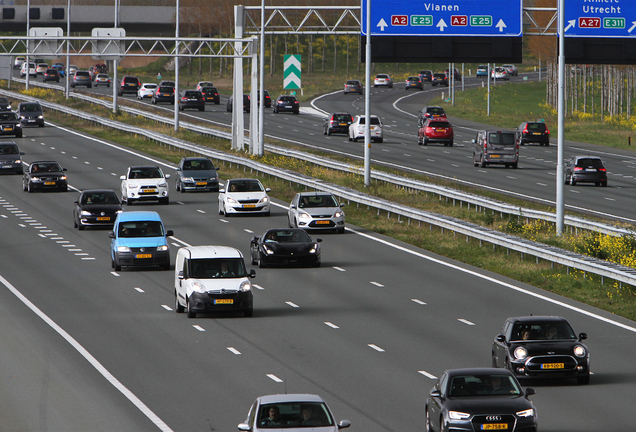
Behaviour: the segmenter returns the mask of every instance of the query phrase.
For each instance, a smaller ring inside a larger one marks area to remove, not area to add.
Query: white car
[[[253,298],[250,279],[255,277],[255,272],[252,268],[248,273],[246,269],[242,253],[237,249],[226,246],[190,246],[180,248],[177,254],[175,265],[174,285],[175,289],[175,313],[187,312],[188,318],[195,318],[197,313],[240,312],[247,317],[251,317],[253,313]]]
[[[389,88],[393,88],[393,80],[390,75],[386,74],[377,74],[374,80],[374,87],[382,86],[386,86]]]
[[[122,202],[131,205],[137,201],[154,200],[166,205],[169,204],[169,192],[167,179],[171,178],[169,174],[165,175],[159,166],[133,166],[128,168],[126,175],[120,176],[121,184]]]
[[[39,63],[38,65],[37,63],[36,70],[37,74],[44,74],[47,70],[49,67],[50,66],[46,63]]]
[[[143,83],[139,89],[137,93],[137,99],[141,100],[144,98],[151,98],[158,87],[158,85],[154,83]]]
[[[296,195],[291,202],[288,212],[289,227],[316,230],[335,230],[341,234],[345,232],[345,215],[342,209],[344,203],[339,203],[334,195],[328,192],[301,192]]]
[[[29,68],[28,72],[30,76],[32,76],[36,77],[37,75],[36,67],[35,63],[29,63],[28,66]],[[27,63],[23,62],[21,66],[21,70],[20,75],[21,77],[25,77],[27,73]]]
[[[352,123],[349,127],[349,141],[357,142],[358,139],[364,139],[365,129],[365,123],[366,117],[363,115],[357,115]],[[374,115],[371,116],[370,131],[371,141],[382,143],[383,141],[383,127],[380,118]]]
[[[198,82],[197,85],[196,90],[201,91],[202,88],[209,87],[215,87],[213,83],[212,82],[204,81],[200,81],[202,82]]]
[[[498,80],[509,80],[510,76],[507,70],[503,67],[495,67],[491,72],[491,79]]]
[[[251,213],[264,214],[269,217],[270,211],[270,200],[267,194],[272,189],[264,188],[259,179],[240,178],[236,179],[227,180],[225,186],[219,190],[218,199],[218,208],[219,214],[227,216],[235,214],[247,214]]]
[[[518,70],[516,66],[511,64],[505,64],[501,66],[504,68],[505,68],[510,76],[517,76],[518,74]]]
[[[13,68],[21,68],[22,64],[26,61],[26,58],[24,57],[15,57],[14,61]]]
[[[69,65],[68,72],[69,70],[69,75],[71,78],[78,69],[79,71],[79,67],[76,65]]]

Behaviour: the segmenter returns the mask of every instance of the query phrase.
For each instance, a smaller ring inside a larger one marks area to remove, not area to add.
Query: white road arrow
[[[447,25],[443,19],[440,19],[440,20],[436,26],[439,27],[440,31],[443,32],[445,27],[447,27]]]
[[[636,27],[636,21],[633,21],[632,23],[633,25],[629,28],[628,33],[631,33]]]
[[[564,33],[568,31],[570,28],[575,26],[576,20],[571,20],[569,21],[568,22],[568,26],[564,29]]]
[[[507,27],[503,21],[501,18],[495,27],[499,28],[499,31],[502,32],[503,32],[503,29]]]
[[[382,17],[381,19],[377,25],[376,26],[380,27],[381,31],[384,31],[385,29],[388,25]]]

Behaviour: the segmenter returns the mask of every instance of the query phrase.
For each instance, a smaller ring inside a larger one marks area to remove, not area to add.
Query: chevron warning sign
[[[284,89],[301,89],[301,55],[284,55]]]

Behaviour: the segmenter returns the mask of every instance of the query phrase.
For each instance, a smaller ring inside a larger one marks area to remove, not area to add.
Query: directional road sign
[[[621,38],[636,37],[636,0],[566,0],[564,7],[564,18],[565,22],[564,37],[612,37]]]
[[[284,55],[284,89],[301,89],[301,55]]]
[[[406,0],[371,0],[371,35],[378,36],[384,35],[397,36],[522,36],[522,0],[455,0],[441,2],[433,0],[418,1]],[[366,35],[367,22],[366,0],[362,0],[362,34]]]

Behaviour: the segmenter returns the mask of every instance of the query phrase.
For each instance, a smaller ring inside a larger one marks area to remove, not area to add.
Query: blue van
[[[167,237],[174,235],[172,230],[165,230],[159,214],[153,211],[131,211],[119,213],[115,221],[113,231],[109,232],[109,236],[112,240],[110,248],[111,258],[111,267],[120,272],[122,266],[159,266],[166,270],[170,270],[170,250]]]

